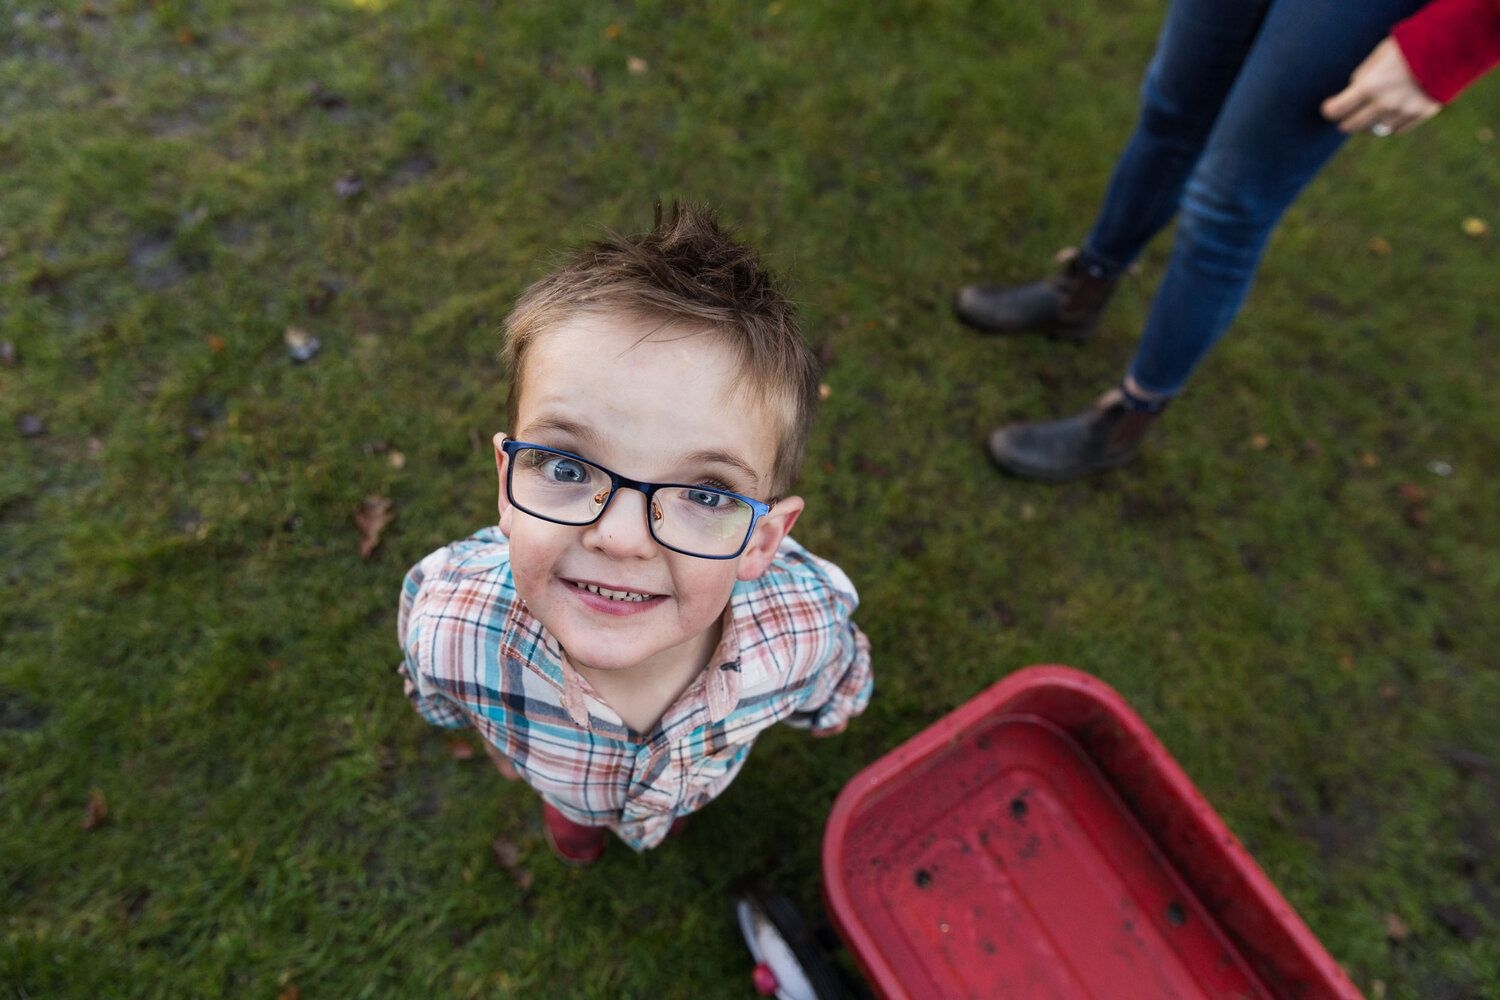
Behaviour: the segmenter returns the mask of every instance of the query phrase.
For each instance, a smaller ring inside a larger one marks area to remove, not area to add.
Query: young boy
[[[499,525],[432,553],[407,574],[398,625],[407,695],[430,723],[477,729],[502,774],[525,779],[541,796],[547,839],[562,860],[587,865],[603,854],[607,829],[638,851],[657,845],[681,818],[703,807],[732,782],[758,733],[779,721],[831,736],[865,708],[873,687],[867,639],[850,620],[858,598],[847,576],[788,537],[805,503],[790,494],[818,398],[818,367],[802,340],[794,312],[749,248],[733,240],[707,211],[680,207],[645,236],[605,238],[529,288],[505,322],[505,362],[510,375],[509,432],[494,436],[499,486]]]

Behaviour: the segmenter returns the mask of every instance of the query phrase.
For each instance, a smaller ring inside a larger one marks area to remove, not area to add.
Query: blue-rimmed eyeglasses
[[[686,555],[710,559],[729,559],[741,555],[759,519],[769,513],[775,501],[768,504],[739,494],[704,485],[643,482],[623,477],[573,453],[510,439],[500,445],[507,455],[507,493],[511,503],[526,514],[554,523],[583,527],[599,520],[620,488],[636,489],[646,497],[647,525],[651,537],[663,547]]]

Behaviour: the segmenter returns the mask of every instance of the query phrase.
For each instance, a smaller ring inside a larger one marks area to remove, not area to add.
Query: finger
[[[1372,102],[1367,102],[1355,112],[1345,118],[1339,125],[1340,129],[1348,134],[1353,134],[1367,130],[1378,122],[1387,121],[1388,110],[1383,107]]]
[[[1366,96],[1362,89],[1353,84],[1342,91],[1325,100],[1321,106],[1321,111],[1324,117],[1331,122],[1340,123],[1350,114],[1357,110],[1366,100]]]

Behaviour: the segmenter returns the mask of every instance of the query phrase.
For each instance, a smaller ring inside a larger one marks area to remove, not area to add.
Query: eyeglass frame
[[[653,542],[671,551],[694,558],[725,560],[737,558],[745,551],[761,518],[769,514],[780,498],[765,502],[731,491],[699,484],[646,482],[623,476],[584,456],[561,449],[507,438],[499,445],[507,456],[506,491],[508,501],[524,513],[550,523],[573,527],[584,527],[598,523],[622,487],[641,492],[646,499],[645,511],[648,533]],[[652,497],[657,491],[671,488],[705,491],[732,498],[749,505],[752,515],[743,539],[735,551],[725,555],[706,555],[681,549],[660,539],[656,533],[651,516]],[[581,462],[606,474],[611,484],[609,493],[599,510],[590,520],[581,522],[565,521],[536,512],[516,501],[512,484],[516,452],[524,449],[536,450]]]

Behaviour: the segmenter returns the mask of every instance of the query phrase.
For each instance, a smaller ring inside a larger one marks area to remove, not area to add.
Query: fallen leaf
[[[1418,528],[1425,527],[1429,519],[1429,513],[1426,505],[1427,499],[1425,491],[1417,484],[1409,482],[1402,482],[1398,487],[1398,494],[1404,506],[1403,515],[1409,525]]]
[[[606,38],[610,40],[615,40],[619,39],[622,33],[622,27],[617,23],[612,23],[605,28],[604,34]]]
[[[294,983],[289,983],[278,993],[277,1000],[301,1000],[302,994],[299,986]]]
[[[1367,451],[1362,453],[1359,459],[1359,463],[1363,468],[1370,469],[1374,469],[1380,466],[1381,462],[1378,456],[1372,452]]]
[[[1399,915],[1393,912],[1388,912],[1385,917],[1386,933],[1388,940],[1394,943],[1399,943],[1408,939],[1410,935],[1410,930],[1408,926]]]
[[[283,338],[287,346],[289,356],[297,363],[303,363],[313,358],[321,348],[321,341],[300,328],[293,326],[289,326],[284,329]]]
[[[1019,513],[1020,519],[1024,522],[1029,522],[1034,521],[1037,515],[1037,511],[1034,505],[1029,502],[1024,502],[1019,509]]]
[[[1482,928],[1478,919],[1471,913],[1457,906],[1444,906],[1436,906],[1432,911],[1432,915],[1446,930],[1466,943],[1470,943],[1478,939],[1482,932]]]
[[[1353,670],[1355,666],[1355,659],[1351,653],[1346,651],[1339,654],[1338,661],[1340,667],[1346,670]]]
[[[347,171],[334,182],[333,189],[338,198],[347,201],[361,194],[364,189],[363,181],[356,171]]]
[[[820,400],[827,400],[831,395],[831,387],[824,383],[820,383],[818,391]]]
[[[388,454],[388,461],[391,467],[398,470],[403,469],[406,463],[406,459],[404,455],[401,451],[392,449]]]
[[[1482,220],[1476,217],[1470,217],[1463,220],[1461,227],[1465,235],[1474,238],[1481,238],[1488,234],[1489,230],[1488,224]]]
[[[1396,700],[1399,695],[1399,691],[1395,684],[1391,683],[1386,683],[1380,687],[1379,694],[1381,699],[1387,702],[1392,702]]]
[[[649,65],[645,59],[636,56],[632,56],[627,58],[627,68],[630,73],[634,75],[643,75],[648,72]]]
[[[227,344],[224,338],[216,333],[205,338],[209,350],[213,353],[221,353],[226,349]]]
[[[96,788],[90,790],[86,808],[86,813],[81,825],[84,830],[94,830],[106,822],[108,815],[108,809],[105,797],[101,790]]]
[[[1378,256],[1389,256],[1392,252],[1392,246],[1388,241],[1378,236],[1371,239],[1368,244],[1368,248],[1370,252]]]
[[[178,29],[176,36],[176,40],[179,45],[185,47],[193,45],[197,42],[197,35],[189,28],[184,26]]]
[[[521,853],[515,844],[503,838],[496,838],[492,843],[492,853],[500,867],[512,877],[523,892],[529,891],[533,884],[533,876],[521,863]]]
[[[1270,438],[1265,433],[1256,433],[1251,437],[1250,442],[1251,447],[1257,451],[1264,451],[1270,446]]]
[[[310,102],[326,110],[337,110],[346,106],[347,100],[344,95],[327,89],[319,82],[315,81],[306,88],[307,97]]]
[[[362,557],[368,559],[379,544],[381,533],[395,518],[394,502],[375,493],[366,497],[355,510],[354,519],[360,534],[359,552]]]
[[[475,755],[475,749],[470,741],[460,736],[450,737],[446,742],[447,751],[452,759],[463,761],[472,760]]]
[[[486,53],[479,51],[473,52],[473,63],[476,68],[482,69],[486,66],[487,58]]]
[[[1385,1000],[1387,993],[1387,987],[1383,980],[1374,980],[1371,984],[1371,1000]]]

